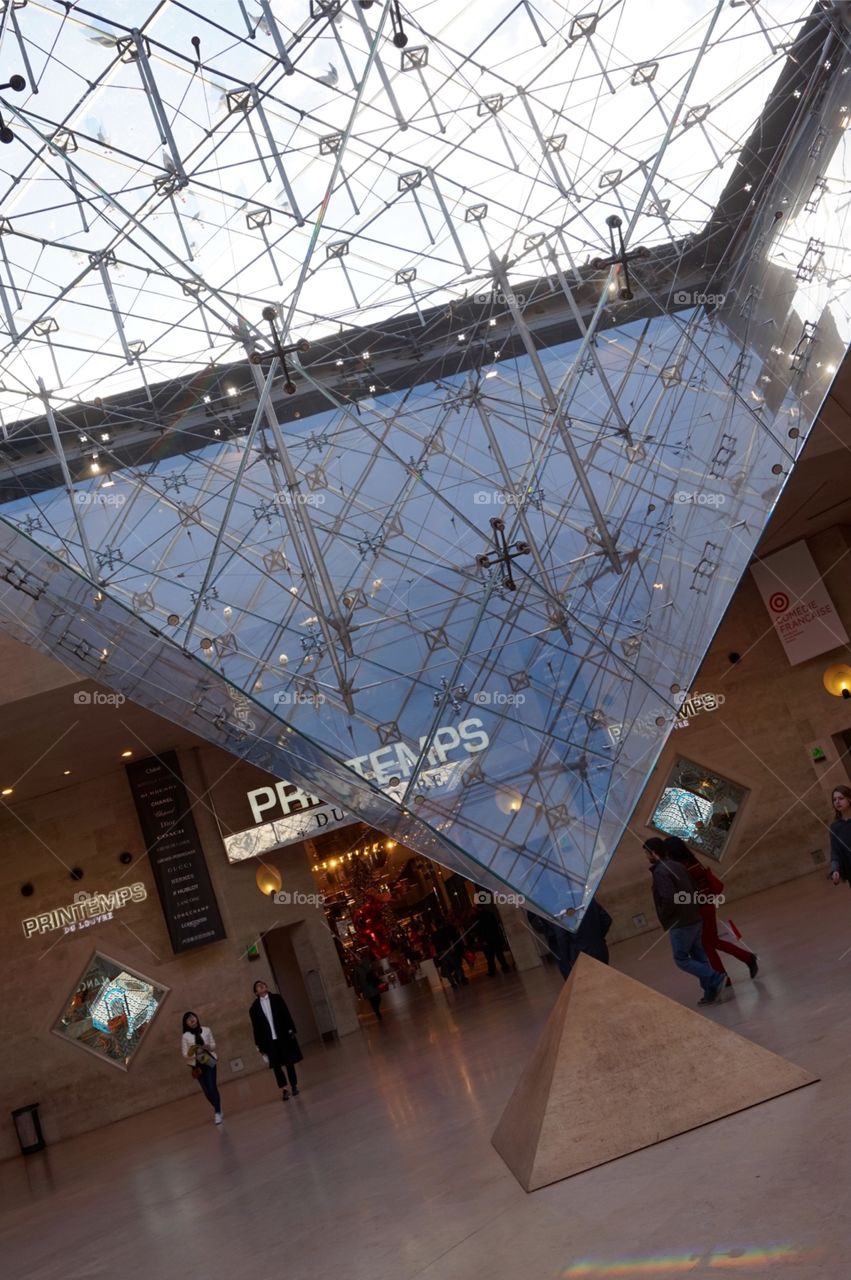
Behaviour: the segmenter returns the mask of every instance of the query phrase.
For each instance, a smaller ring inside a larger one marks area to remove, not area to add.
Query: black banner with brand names
[[[224,938],[226,934],[175,751],[129,764],[126,770],[151,864],[173,950],[177,954]]]

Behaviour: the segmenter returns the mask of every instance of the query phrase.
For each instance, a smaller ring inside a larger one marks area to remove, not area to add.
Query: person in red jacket
[[[698,901],[702,922],[702,942],[704,950],[713,968],[726,976],[728,986],[732,986],[732,981],[726,971],[718,952],[722,951],[733,956],[748,966],[751,978],[755,978],[758,971],[758,958],[755,954],[719,936],[718,932],[716,900],[723,892],[724,885],[711,869],[702,865],[682,839],[672,836],[663,841],[666,857],[685,866],[691,876],[702,899]]]

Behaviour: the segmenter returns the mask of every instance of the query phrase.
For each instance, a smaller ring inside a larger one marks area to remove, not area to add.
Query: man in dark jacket
[[[282,1091],[282,1100],[286,1101],[289,1097],[287,1086],[288,1080],[294,1097],[299,1093],[298,1081],[295,1064],[303,1059],[296,1035],[296,1028],[286,1002],[277,993],[270,993],[267,984],[259,979],[254,985],[255,1000],[250,1007],[249,1011],[255,1043],[259,1051],[274,1072],[277,1085]]]
[[[476,909],[474,931],[486,959],[488,976],[495,977],[497,960],[503,973],[511,972],[505,953],[506,942],[500,920],[488,907],[480,903]]]
[[[609,953],[606,937],[613,921],[608,912],[593,898],[590,902],[579,926],[573,931],[556,925],[530,912],[526,912],[529,922],[542,939],[555,960],[564,979],[568,978],[579,955],[584,953],[605,964],[609,964]]]
[[[699,979],[704,994],[698,1004],[715,1003],[726,982],[725,975],[714,970],[709,963],[701,942],[702,922],[699,905],[695,901],[695,885],[685,867],[666,858],[663,842],[655,837],[645,842],[644,847],[651,873],[654,904],[660,925],[669,933],[674,961],[679,968]]]
[[[608,912],[597,902],[596,898],[592,898],[580,924],[573,935],[576,954],[584,953],[605,964],[609,964],[609,952],[606,936],[612,924],[612,919]]]
[[[463,944],[459,931],[451,921],[443,919],[432,935],[432,943],[435,953],[434,957],[436,966],[442,977],[446,978],[453,988],[463,985],[468,985],[468,979],[464,973],[462,960]]]

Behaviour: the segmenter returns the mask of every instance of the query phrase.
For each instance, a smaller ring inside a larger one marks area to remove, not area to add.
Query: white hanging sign
[[[848,643],[848,635],[829,595],[805,541],[801,540],[753,565],[751,570],[776,632],[792,666]]]

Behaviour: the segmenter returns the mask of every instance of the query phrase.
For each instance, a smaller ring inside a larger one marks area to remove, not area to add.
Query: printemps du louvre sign
[[[677,714],[672,727],[676,729],[688,728],[689,722],[702,713],[718,710],[726,701],[725,695],[713,693],[699,693],[695,690],[691,693],[683,692],[678,695],[678,705]],[[628,725],[617,723],[605,725],[611,742],[615,745],[622,737],[625,729],[631,729],[642,736],[654,737],[658,735],[662,715],[647,714]]]
[[[282,780],[273,785],[262,786],[246,793],[254,826],[223,837],[228,860],[237,863],[356,822],[357,818],[342,808],[309,794],[295,784]],[[473,757],[487,748],[491,742],[480,718],[472,717],[453,725],[442,726],[435,730],[431,747],[426,757],[428,767],[418,774],[417,785],[436,794],[449,794],[457,788]],[[387,796],[400,803],[426,740],[423,736],[415,750],[402,741],[383,745],[371,753],[355,757],[345,762],[349,768],[377,786]]]
[[[27,939],[61,929],[64,934],[79,932],[92,926],[112,920],[115,912],[133,902],[141,902],[147,899],[147,890],[144,883],[138,882],[130,885],[123,885],[106,893],[89,893],[79,890],[74,896],[73,902],[22,920],[23,933]]]

